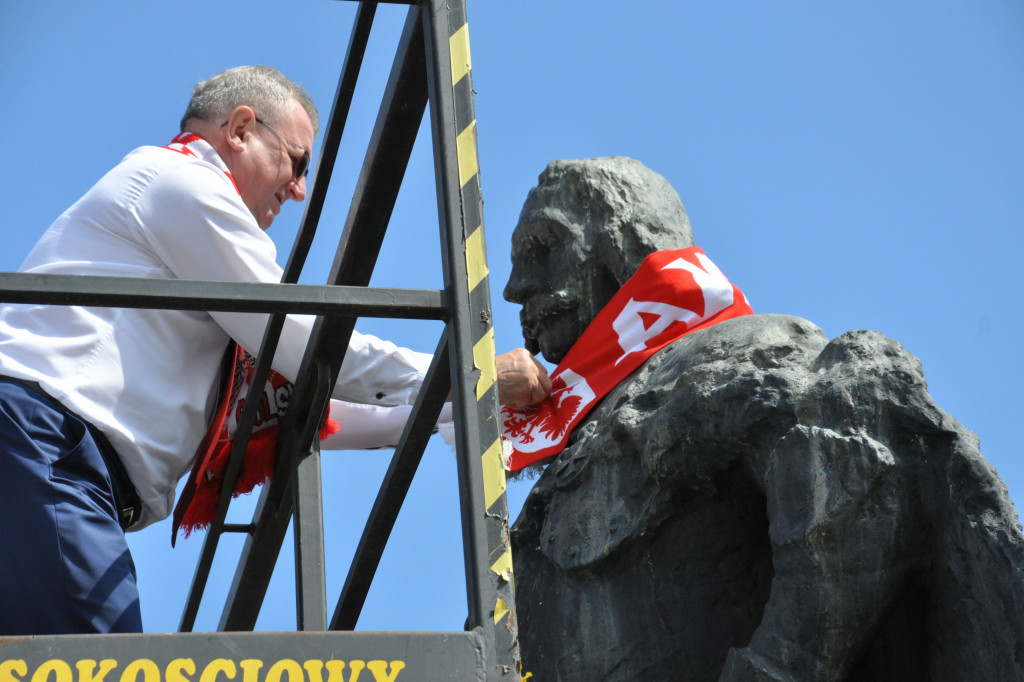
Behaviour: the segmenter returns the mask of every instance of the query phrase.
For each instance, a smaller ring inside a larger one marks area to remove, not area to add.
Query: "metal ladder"
[[[178,633],[145,635],[69,635],[0,640],[0,682],[10,682],[133,682],[283,682],[298,682],[519,680],[521,676],[497,403],[495,358],[478,164],[469,43],[464,0],[408,1],[408,14],[326,287],[297,284],[320,218],[376,10],[376,2],[360,2],[307,206],[281,284],[249,284],[0,273],[0,298],[13,302],[270,313],[214,522],[208,529]],[[442,320],[445,324],[428,374],[369,516],[339,599],[328,617],[318,431],[357,316]],[[385,545],[449,389],[453,400],[468,612],[464,631],[416,632],[353,632]],[[426,107],[430,113],[445,289],[439,291],[367,287]],[[263,490],[251,524],[228,524],[224,518],[286,313],[318,314],[280,433],[276,476]],[[289,525],[295,538],[297,632],[252,632]],[[216,633],[191,633],[220,538],[225,533],[245,533],[246,540]]]

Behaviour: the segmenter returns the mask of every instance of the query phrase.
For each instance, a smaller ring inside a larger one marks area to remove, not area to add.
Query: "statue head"
[[[595,316],[634,272],[646,256],[658,250],[683,248],[694,245],[692,231],[683,205],[673,187],[660,175],[626,156],[550,162],[536,185],[529,193],[512,237],[512,272],[503,293],[506,300],[523,305],[520,315],[525,345],[531,352],[541,352],[549,362],[558,363]]]

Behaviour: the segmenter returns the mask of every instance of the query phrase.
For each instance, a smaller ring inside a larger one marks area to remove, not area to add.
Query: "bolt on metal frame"
[[[177,634],[153,635],[69,635],[0,640],[0,673],[27,680],[78,667],[80,675],[99,659],[122,681],[144,674],[146,682],[170,676],[220,674],[231,680],[241,666],[247,682],[275,681],[284,673],[317,682],[343,682],[364,668],[376,681],[519,680],[520,672],[504,474],[498,428],[495,355],[486,260],[465,0],[408,1],[409,10],[327,286],[296,285],[319,221],[378,3],[360,2],[306,209],[280,284],[251,284],[0,273],[0,299],[15,302],[270,313],[228,468],[216,518],[207,533]],[[367,522],[341,594],[328,618],[318,434],[357,316],[442,320],[446,323],[430,368]],[[468,606],[466,630],[457,632],[353,632],[386,542],[449,390],[453,400]],[[445,288],[441,291],[368,288],[369,281],[423,116],[429,105]],[[263,490],[251,524],[227,524],[225,516],[286,313],[318,315],[280,433],[276,474]],[[295,540],[297,632],[251,633],[290,522]],[[216,633],[191,633],[222,533],[244,533],[247,537]]]

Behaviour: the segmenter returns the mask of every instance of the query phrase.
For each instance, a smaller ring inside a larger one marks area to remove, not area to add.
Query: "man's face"
[[[589,254],[586,249],[582,227],[572,212],[562,208],[556,198],[538,189],[531,191],[512,238],[512,271],[503,293],[505,300],[522,305],[520,317],[526,348],[535,354],[539,350],[547,360],[554,363],[559,362],[589,323],[594,314],[589,295],[593,270],[588,265]]]
[[[312,148],[313,138],[312,123],[302,106],[293,98],[282,117],[271,127],[254,122],[250,131],[247,152],[242,162],[231,169],[243,201],[252,213],[263,231],[268,229],[286,200],[303,201],[306,194],[306,177],[295,178],[293,171],[295,161]]]

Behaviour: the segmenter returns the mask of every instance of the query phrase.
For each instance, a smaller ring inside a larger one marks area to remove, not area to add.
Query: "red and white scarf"
[[[516,471],[562,451],[573,429],[603,397],[657,351],[685,335],[734,317],[752,314],[752,310],[742,292],[731,284],[699,247],[661,251],[648,256],[633,275],[598,314],[552,373],[553,388],[549,397],[539,405],[522,409],[502,406],[503,447],[506,469]]]
[[[255,367],[255,359],[238,344],[232,343],[226,355],[222,375],[223,382],[216,410],[207,433],[199,446],[193,468],[174,510],[172,532],[172,547],[180,526],[186,538],[194,531],[208,527],[215,517],[224,481],[224,476]],[[233,493],[234,497],[247,493],[272,478],[276,463],[276,446],[281,423],[286,411],[294,385],[274,370],[270,369]],[[327,417],[318,434],[321,441],[339,430],[339,423]]]
[[[217,406],[209,428],[198,449],[191,474],[178,500],[173,515],[172,542],[174,546],[179,527],[183,529],[186,539],[193,531],[208,527],[216,515],[225,473],[256,361],[240,346],[232,341],[227,350],[221,372],[222,383]],[[286,411],[293,384],[272,369],[268,376],[233,494],[237,496],[249,492],[272,477],[276,464],[275,452],[281,421]],[[195,158],[205,158],[220,167],[237,191],[237,185],[220,157],[212,158],[200,144],[207,145],[203,138],[192,133],[180,133],[164,148]],[[327,418],[320,431],[321,440],[338,431],[338,422]]]

